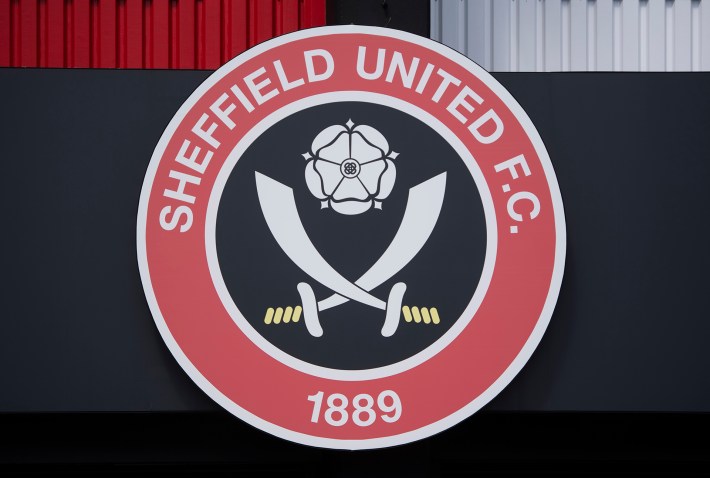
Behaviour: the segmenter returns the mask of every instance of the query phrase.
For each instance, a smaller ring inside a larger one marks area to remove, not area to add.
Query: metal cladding
[[[325,24],[325,0],[55,0],[0,0],[0,67],[195,69],[215,69],[244,50],[269,38],[297,30]]]
[[[710,0],[505,0],[431,0],[431,37],[465,54],[489,71],[710,71]]]

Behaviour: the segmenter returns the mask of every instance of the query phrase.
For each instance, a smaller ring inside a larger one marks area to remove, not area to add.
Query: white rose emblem
[[[399,155],[390,150],[387,140],[381,133],[371,126],[354,124],[350,119],[345,125],[332,125],[320,132],[312,142],[311,151],[303,155],[308,161],[305,172],[306,183],[311,193],[321,201],[321,208],[330,207],[340,214],[353,215],[363,213],[373,206],[377,209],[382,209],[382,202],[391,192],[395,182],[396,170],[393,160]]]

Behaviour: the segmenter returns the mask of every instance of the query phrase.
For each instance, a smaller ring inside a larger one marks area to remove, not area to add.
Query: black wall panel
[[[496,74],[530,115],[546,144],[558,177],[566,211],[568,239],[567,263],[559,301],[545,337],[524,370],[486,409],[509,411],[631,411],[710,412],[710,384],[706,378],[710,364],[708,306],[710,250],[707,246],[710,167],[710,76],[702,74]],[[135,222],[142,180],[154,147],[171,116],[208,73],[183,71],[20,70],[0,69],[0,143],[2,147],[2,263],[0,357],[0,412],[171,411],[206,411],[218,409],[184,374],[159,337],[144,298],[136,263]]]

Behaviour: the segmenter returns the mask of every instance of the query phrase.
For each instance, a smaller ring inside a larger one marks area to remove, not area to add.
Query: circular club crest
[[[424,438],[456,424],[484,406],[515,377],[542,338],[556,302],[564,267],[565,229],[562,202],[550,160],[538,133],[519,105],[497,81],[469,59],[434,41],[394,30],[343,25],[299,31],[260,44],[221,67],[191,95],[168,126],[154,152],[142,190],[137,232],[139,266],[147,299],[160,333],[178,362],[199,387],[230,412],[262,430],[298,443],[333,448],[357,449],[393,446]]]

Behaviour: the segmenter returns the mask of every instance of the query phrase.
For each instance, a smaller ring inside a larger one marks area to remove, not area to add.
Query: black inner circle
[[[294,114],[278,122],[259,137],[240,158],[226,183],[219,207],[216,230],[216,243],[220,266],[227,289],[242,314],[258,333],[287,354],[314,365],[343,370],[359,370],[386,366],[411,357],[436,341],[459,319],[475,292],[482,270],[486,244],[485,220],[480,196],[470,173],[452,147],[436,132],[420,120],[398,110],[377,104],[357,102],[339,102],[313,107]],[[390,338],[381,335],[385,311],[351,301],[320,313],[320,322],[324,332],[320,338],[308,333],[302,317],[298,323],[264,324],[266,309],[302,305],[296,286],[303,281],[313,287],[317,301],[329,297],[333,291],[315,281],[295,265],[277,244],[266,223],[258,199],[255,182],[256,171],[293,189],[297,209],[305,230],[318,251],[335,270],[353,282],[371,267],[388,247],[399,227],[407,204],[409,189],[443,172],[447,173],[446,193],[438,222],[423,248],[400,272],[370,292],[385,302],[395,282],[404,282],[407,287],[402,305],[437,309],[441,323],[406,322],[402,315],[396,332]],[[319,132],[331,125],[345,125],[348,120],[375,128],[386,138],[392,151],[399,153],[393,161],[396,167],[396,181],[391,194],[383,200],[381,210],[374,207],[361,214],[349,216],[322,207],[321,200],[313,196],[306,186],[304,153],[311,152],[311,143]]]

